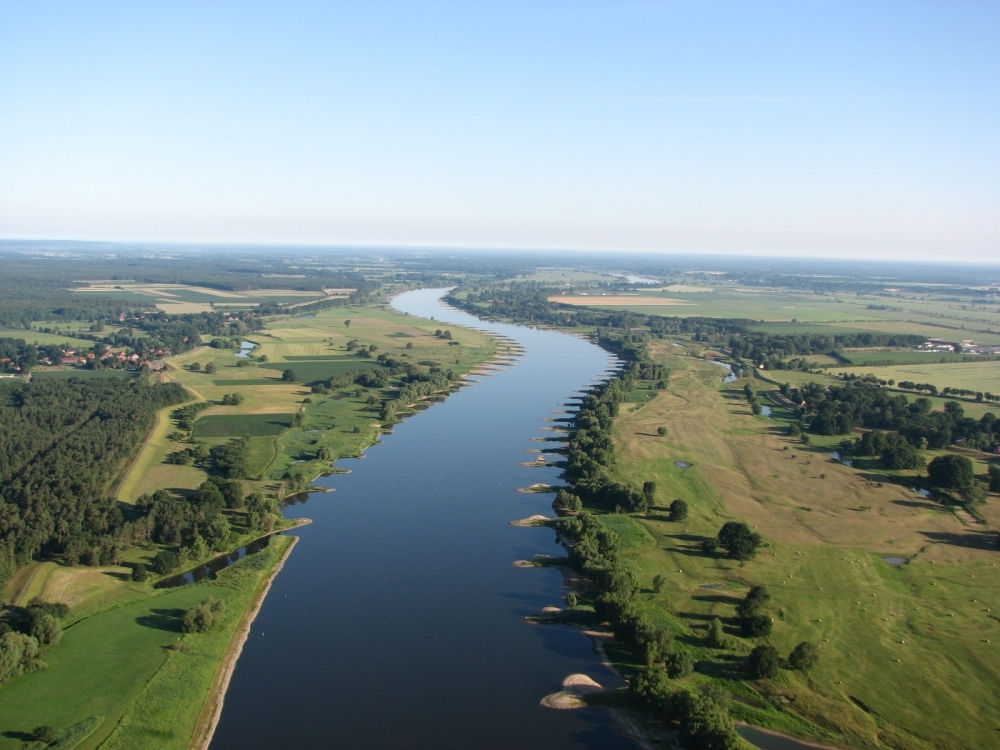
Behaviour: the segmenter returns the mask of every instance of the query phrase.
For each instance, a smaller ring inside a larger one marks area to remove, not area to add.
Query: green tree
[[[344,322],[345,327],[349,328],[351,324],[351,320],[349,319],[345,319]]]
[[[661,426],[657,428],[657,435],[661,437],[666,436],[668,432],[667,428],[665,426]]]
[[[132,568],[131,579],[136,582],[145,582],[148,576],[147,568],[144,564],[138,563]]]
[[[192,371],[199,371],[201,370],[201,366],[199,362],[194,362],[190,363],[189,368]]]
[[[209,597],[204,600],[200,605],[196,605],[186,611],[182,621],[182,628],[184,632],[189,633],[205,632],[216,628],[223,620],[225,613],[225,602]]]
[[[818,663],[820,656],[820,651],[817,645],[808,641],[803,641],[796,646],[789,655],[788,664],[790,668],[798,670],[807,671],[813,667]]]
[[[651,507],[655,504],[656,486],[655,481],[644,481],[642,491],[646,501],[647,507]]]
[[[216,371],[216,366],[214,362],[210,362],[205,365],[204,372],[207,374],[214,374]]]
[[[282,380],[289,382],[298,382],[298,378],[295,372],[291,369],[285,369],[282,374]]]
[[[711,646],[715,648],[728,648],[731,644],[731,639],[725,633],[720,618],[715,617],[709,622],[708,641]]]
[[[758,547],[762,544],[762,537],[742,522],[731,521],[724,524],[717,537],[719,545],[724,548],[729,556],[737,560],[746,561],[754,558]]]
[[[749,675],[754,679],[769,679],[777,676],[780,668],[780,658],[776,649],[769,645],[759,645],[752,650],[748,658],[747,667]]]
[[[667,655],[665,662],[666,669],[669,677],[676,679],[688,676],[693,672],[694,662],[693,654],[689,651],[683,650],[677,650]]]
[[[946,454],[934,458],[927,467],[927,471],[930,483],[935,486],[947,489],[965,490],[972,486],[974,479],[974,467],[972,461],[967,457],[962,455]]]
[[[1000,493],[1000,465],[995,464],[991,464],[988,469],[988,473],[990,480],[989,487],[989,491],[995,493]]]
[[[679,522],[687,519],[689,510],[688,504],[683,499],[675,499],[669,507],[669,521]]]
[[[166,550],[161,550],[154,558],[152,564],[153,570],[160,575],[165,575],[171,573],[179,567],[180,563],[178,555],[172,551]]]

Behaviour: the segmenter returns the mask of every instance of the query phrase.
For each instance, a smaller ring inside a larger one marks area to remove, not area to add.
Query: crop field
[[[280,376],[270,378],[250,378],[236,379],[238,378],[213,380],[212,383],[216,386],[224,387],[251,386],[288,385],[288,381],[283,380]]]
[[[140,304],[154,305],[163,311],[177,314],[188,313],[208,312],[214,309],[241,308],[258,305],[267,301],[276,301],[284,303],[309,302],[332,297],[346,297],[351,290],[331,290],[327,292],[278,289],[262,289],[237,292],[180,284],[149,284],[130,282],[93,282],[84,287],[75,287],[68,291],[81,295],[98,293],[103,297],[117,298]]]
[[[785,438],[780,421],[752,416],[741,391],[743,381],[722,385],[718,367],[660,345],[656,355],[674,370],[668,388],[646,404],[625,404],[615,424],[616,474],[630,482],[656,481],[658,509],[681,497],[690,504],[691,514],[682,524],[671,523],[659,511],[633,519],[655,540],[628,552],[643,571],[643,607],[673,628],[704,665],[689,680],[693,686],[732,674],[732,661],[754,644],[740,638],[728,652],[709,648],[703,639],[709,618],[719,616],[730,635],[738,636],[734,608],[750,584],[767,584],[772,596],[773,644],[785,655],[802,639],[821,645],[821,663],[807,675],[783,670],[777,679],[740,686],[751,701],[765,707],[769,702],[753,694],[794,697],[794,708],[782,711],[734,704],[734,716],[752,723],[851,747],[891,744],[917,749],[992,746],[1000,719],[1000,706],[993,698],[1000,689],[1000,627],[994,615],[1000,602],[995,529],[1000,525],[1000,501],[992,497],[983,510],[992,531],[966,526],[962,519],[875,471],[854,470],[833,460],[828,453],[839,438],[816,439],[808,446]],[[733,517],[745,521],[762,534],[768,545],[744,565],[700,550],[700,541]],[[668,582],[659,596],[648,588],[654,575],[663,574]],[[883,557],[902,556],[908,563],[895,569]],[[655,435],[658,425],[669,428],[666,438]],[[976,473],[985,474],[985,462],[979,461]]]
[[[287,362],[271,362],[260,365],[261,369],[282,371],[290,369],[295,373],[298,382],[309,384],[325,381],[336,375],[368,369],[384,369],[381,364],[372,359],[363,358],[355,356],[343,356],[335,358],[318,360],[308,360],[298,359]]]
[[[194,437],[233,437],[278,435],[291,425],[296,414],[251,414],[217,415],[202,417],[195,422],[192,432]]]

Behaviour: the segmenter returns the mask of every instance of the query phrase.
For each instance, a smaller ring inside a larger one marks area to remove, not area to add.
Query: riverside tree
[[[190,608],[185,613],[182,623],[183,632],[190,633],[204,632],[213,629],[222,623],[225,613],[225,602],[210,597],[203,600],[201,604]]]

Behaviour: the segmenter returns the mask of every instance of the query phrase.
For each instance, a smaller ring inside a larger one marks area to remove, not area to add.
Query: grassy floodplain
[[[71,606],[62,642],[45,656],[49,668],[19,676],[3,686],[0,703],[0,749],[21,747],[33,728],[42,724],[91,731],[78,748],[187,748],[196,729],[205,730],[203,707],[243,616],[292,539],[277,536],[266,549],[221,572],[216,580],[162,591],[130,580],[130,563],[150,564],[159,547],[125,549],[121,566],[69,567],[52,562],[30,564],[5,585],[4,600],[23,606],[36,597]],[[359,397],[355,385],[326,395],[312,393],[305,377],[321,379],[347,371],[379,367],[375,359],[359,357],[345,348],[351,339],[427,371],[433,365],[463,375],[497,354],[497,341],[479,332],[451,326],[451,340],[434,335],[441,325],[372,305],[330,310],[307,316],[283,316],[249,338],[259,345],[250,366],[238,367],[234,351],[203,346],[170,360],[160,379],[183,383],[193,402],[206,400],[213,404],[196,419],[192,436],[211,446],[247,435],[250,479],[243,482],[245,491],[279,492],[290,467],[296,466],[310,479],[331,468],[331,461],[317,459],[318,448],[329,447],[334,457],[358,455],[380,434],[379,403],[369,403],[369,396],[387,397],[393,390],[364,389]],[[110,491],[125,503],[161,488],[182,496],[202,484],[209,475],[197,466],[165,463],[166,456],[186,445],[178,439],[173,406],[160,411],[146,440],[124,464]],[[181,635],[179,618],[185,610],[210,596],[227,602],[226,619],[220,628],[207,633]],[[239,406],[221,406],[222,396],[238,391],[244,398]],[[297,383],[281,379],[285,369],[296,369]],[[203,372],[209,361],[215,365],[216,373]],[[246,534],[234,546],[245,544],[253,535]],[[192,372],[189,364],[198,361],[202,369]],[[181,642],[183,650],[167,648]]]
[[[703,664],[688,680],[692,687],[718,680],[745,702],[733,702],[733,717],[761,726],[850,747],[945,748],[994,746],[1000,719],[1000,627],[996,531],[1000,523],[1000,505],[994,496],[982,509],[987,529],[910,491],[904,473],[850,468],[832,459],[829,452],[840,438],[816,438],[807,446],[784,435],[780,408],[769,419],[752,415],[742,393],[743,381],[721,384],[721,368],[667,344],[656,344],[653,352],[674,371],[667,390],[650,394],[640,390],[614,423],[618,478],[637,483],[656,481],[658,506],[647,516],[605,517],[627,542],[625,547],[642,571],[644,592],[638,598],[656,622],[670,626]],[[785,655],[802,640],[820,644],[822,660],[809,674],[784,671],[774,681],[740,682],[742,658],[755,642],[740,638],[734,608],[751,585],[766,584],[771,592],[774,631],[769,641]],[[746,564],[701,552],[699,542],[733,519],[745,520],[769,543]],[[735,642],[731,650],[710,649],[706,642],[707,624],[718,615]],[[685,522],[668,522],[664,507],[677,498],[688,501],[692,513]],[[609,652],[626,674],[636,667],[624,651],[612,647]],[[660,595],[651,590],[655,574],[667,579]],[[896,568],[883,559],[899,556],[908,562]],[[979,459],[976,473],[985,475],[986,461]],[[668,427],[667,437],[657,436],[658,426]]]
[[[335,308],[307,316],[284,316],[268,323],[267,328],[248,337],[257,344],[250,367],[238,367],[234,351],[203,346],[171,359],[163,379],[181,382],[196,399],[215,404],[198,415],[194,435],[211,446],[245,434],[250,436],[252,488],[274,491],[293,465],[313,477],[329,469],[329,462],[316,460],[317,450],[328,446],[336,457],[358,455],[379,436],[379,406],[367,403],[370,391],[356,397],[354,387],[329,395],[312,394],[309,384],[349,371],[381,367],[374,358],[364,358],[346,350],[347,342],[354,340],[407,363],[429,363],[464,374],[496,353],[495,341],[481,332],[451,327],[454,345],[434,335],[440,324],[399,314],[383,306]],[[167,409],[135,464],[121,484],[117,496],[125,502],[162,487],[192,490],[208,476],[195,466],[164,463],[168,455],[184,446],[169,438],[174,429]],[[276,424],[301,411],[304,416],[302,426],[281,431],[273,427],[263,432],[259,424]],[[222,397],[238,391],[245,399],[239,406],[221,406]],[[283,381],[282,373],[289,368],[296,373],[297,382]],[[222,435],[218,424],[234,424],[231,434]],[[214,373],[203,372],[210,361],[216,368]],[[201,367],[197,372],[188,369],[194,361]]]

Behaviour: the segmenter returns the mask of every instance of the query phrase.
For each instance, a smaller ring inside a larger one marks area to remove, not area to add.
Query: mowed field
[[[366,404],[369,392],[354,396],[355,387],[327,396],[312,394],[309,384],[349,371],[382,367],[375,359],[362,358],[345,349],[350,340],[377,347],[373,357],[383,353],[411,363],[431,362],[463,374],[496,352],[495,341],[480,332],[452,327],[453,345],[433,334],[442,324],[398,314],[377,306],[330,309],[311,316],[289,316],[270,321],[265,329],[246,337],[257,344],[250,366],[240,367],[233,351],[205,346],[170,359],[163,379],[181,382],[196,400],[207,400],[214,405],[199,414],[193,434],[211,446],[242,436],[251,436],[249,469],[256,479],[247,488],[273,491],[295,461],[298,469],[314,476],[330,466],[315,460],[319,448],[330,447],[337,456],[356,456],[378,436],[379,405]],[[185,446],[170,439],[176,429],[170,416],[174,407],[159,414],[158,424],[118,487],[117,498],[129,502],[163,487],[181,493],[197,488],[208,476],[196,466],[165,464],[167,456]],[[304,418],[302,427],[286,430],[277,428],[301,410]],[[221,406],[222,397],[238,391],[245,399],[240,406]],[[284,381],[281,374],[288,368],[294,371],[299,382]],[[210,361],[217,370],[212,374],[203,371]],[[200,371],[188,369],[196,361]]]
[[[785,655],[803,639],[820,644],[822,660],[808,675],[786,671],[770,682],[725,684],[760,707],[734,703],[733,714],[745,721],[845,746],[915,748],[996,747],[1000,721],[1000,592],[1000,552],[996,545],[1000,500],[993,495],[983,510],[990,524],[977,527],[880,474],[854,470],[833,460],[822,440],[807,446],[787,438],[773,421],[752,415],[741,393],[743,381],[723,386],[721,368],[661,344],[656,355],[673,369],[668,390],[624,409],[615,426],[618,476],[633,482],[656,481],[658,508],[680,497],[691,505],[689,520],[672,524],[661,511],[633,519],[652,539],[631,553],[643,571],[644,605],[657,620],[671,625],[703,663],[689,680],[694,684],[739,676],[739,659],[754,643],[743,639],[728,653],[705,647],[704,637],[709,619],[719,615],[731,635],[738,635],[734,607],[752,584],[767,584],[772,596],[773,644]],[[700,542],[731,519],[745,520],[768,542],[755,559],[744,564],[701,552]],[[668,580],[660,596],[651,592],[651,580],[658,573]],[[909,562],[898,569],[883,561],[886,556],[901,556]],[[658,426],[668,427],[667,437],[657,437]]]

